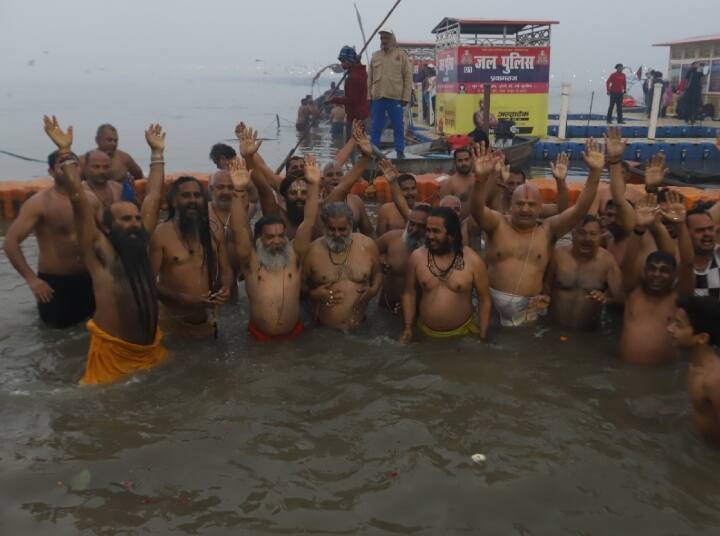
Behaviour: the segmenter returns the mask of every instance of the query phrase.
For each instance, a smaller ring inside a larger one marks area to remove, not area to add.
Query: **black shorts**
[[[53,289],[54,293],[51,301],[47,303],[38,303],[39,314],[42,321],[50,327],[59,328],[67,328],[92,316],[95,309],[95,303],[91,277],[87,273],[68,275],[58,275],[39,272],[38,277],[44,281]]]

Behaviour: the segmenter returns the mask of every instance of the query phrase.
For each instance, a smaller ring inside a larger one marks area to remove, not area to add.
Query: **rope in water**
[[[16,158],[26,161],[46,164],[48,160],[43,160],[25,156],[19,154],[4,150],[0,150],[0,153]]]

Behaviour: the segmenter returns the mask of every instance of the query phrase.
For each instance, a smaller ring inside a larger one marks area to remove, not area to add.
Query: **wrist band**
[[[161,159],[159,160],[152,160],[150,161],[150,165],[157,164],[165,164],[165,161]]]
[[[59,164],[61,168],[68,165],[71,164],[76,164],[79,162],[75,159],[68,159]]]
[[[622,162],[622,159],[619,159],[615,160],[608,160],[608,165],[618,164]]]

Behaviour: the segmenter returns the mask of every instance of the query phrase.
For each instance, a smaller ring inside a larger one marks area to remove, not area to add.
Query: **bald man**
[[[503,326],[517,326],[536,319],[539,311],[547,306],[548,298],[541,294],[544,274],[550,260],[550,253],[555,242],[579,223],[590,207],[596,194],[601,172],[605,162],[605,157],[594,140],[588,139],[583,157],[590,171],[583,190],[575,205],[558,214],[538,223],[542,208],[542,202],[539,190],[533,185],[523,184],[514,191],[509,217],[486,207],[486,186],[491,173],[499,161],[505,159],[502,153],[481,154],[480,146],[473,147],[475,180],[471,204],[472,216],[488,238],[486,259],[488,267],[495,318]]]
[[[111,159],[105,152],[98,150],[91,150],[84,155],[81,174],[86,190],[94,194],[100,202],[104,208],[109,208],[113,203],[122,201],[122,187],[121,183],[111,180]]]

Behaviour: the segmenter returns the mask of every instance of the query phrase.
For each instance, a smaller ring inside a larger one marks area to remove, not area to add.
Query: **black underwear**
[[[38,303],[39,314],[42,321],[50,327],[59,328],[66,328],[91,317],[95,309],[95,304],[92,281],[88,273],[69,275],[57,275],[38,272],[38,277],[47,283],[54,291],[51,301],[47,303]]]

